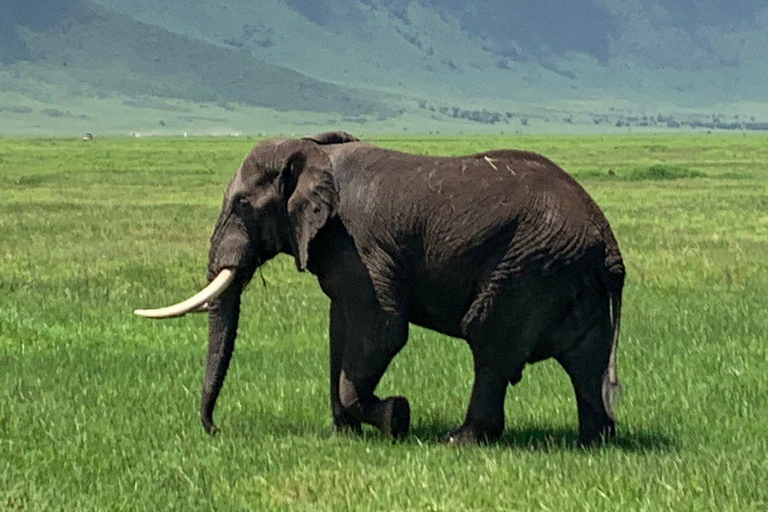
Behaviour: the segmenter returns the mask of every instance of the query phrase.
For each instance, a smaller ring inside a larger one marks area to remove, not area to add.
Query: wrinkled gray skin
[[[209,314],[209,347],[201,403],[201,420],[207,432],[215,432],[212,414],[234,349],[242,290],[259,265],[280,253],[293,254],[298,270],[314,273],[330,301],[330,395],[334,426],[359,432],[361,423],[370,423],[394,438],[407,433],[411,415],[405,397],[378,398],[373,392],[390,362],[407,341],[409,322],[466,340],[474,357],[475,378],[466,418],[445,440],[458,443],[493,440],[503,432],[505,390],[520,380],[524,365],[554,356],[571,378],[577,401],[580,443],[588,443],[615,432],[610,403],[611,391],[616,387],[615,356],[624,268],[617,244],[602,212],[581,187],[551,161],[534,153],[506,150],[453,158],[416,156],[374,147],[340,131],[298,140],[269,141],[258,144],[245,159],[228,188],[211,241],[209,260],[209,280],[224,268],[236,269],[236,282],[212,304]]]

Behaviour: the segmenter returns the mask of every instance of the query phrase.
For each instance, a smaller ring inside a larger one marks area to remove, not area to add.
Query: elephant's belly
[[[422,289],[412,295],[409,305],[409,322],[453,337],[463,337],[460,326],[467,307],[467,298],[460,293],[453,293],[446,289],[440,289],[426,290]]]

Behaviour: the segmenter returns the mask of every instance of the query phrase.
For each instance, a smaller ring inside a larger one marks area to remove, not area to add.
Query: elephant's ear
[[[303,271],[307,269],[309,244],[328,219],[336,215],[339,201],[337,185],[331,171],[331,161],[322,151],[310,144],[300,142],[299,147],[289,158],[284,173],[284,190],[287,198],[287,208],[291,229],[291,241],[297,269]]]

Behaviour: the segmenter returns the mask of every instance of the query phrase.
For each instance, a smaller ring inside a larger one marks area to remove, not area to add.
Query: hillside
[[[218,105],[225,113],[233,109],[230,103],[281,111],[305,111],[354,116],[388,116],[395,110],[378,100],[384,95],[371,91],[361,91],[313,79],[296,71],[264,62],[243,51],[232,51],[140,22],[130,17],[81,0],[43,0],[35,3],[13,2],[12,16],[1,18],[0,84],[3,93],[19,95],[55,106],[62,102],[67,105],[73,97],[119,100],[126,107],[173,109],[164,100],[182,100],[189,103]],[[50,117],[82,117],[88,115],[60,111]],[[6,114],[15,112],[6,108]]]
[[[504,98],[521,97],[528,101],[590,100],[607,96],[652,104],[671,102],[694,106],[766,99],[763,85],[768,72],[768,6],[758,0],[745,0],[734,5],[724,0],[636,0],[618,3],[607,0],[525,0],[510,2],[503,0],[362,0],[265,0],[258,3],[236,0],[223,4],[208,0],[190,5],[180,0],[96,0],[145,21],[216,44],[245,49],[267,62],[286,63],[295,69],[327,80],[408,91],[433,96]]]
[[[568,86],[567,79],[539,66],[527,66],[513,61],[507,62],[483,49],[483,42],[462,31],[456,20],[443,16],[430,7],[411,2],[400,11],[394,5],[336,0],[309,1],[297,0],[266,0],[257,4],[246,0],[234,0],[226,3],[200,2],[189,5],[179,0],[156,2],[149,0],[96,0],[101,3],[168,30],[229,48],[245,50],[270,63],[289,63],[291,67],[309,75],[334,82],[379,89],[429,99],[508,99],[511,90],[522,91],[528,99],[548,99],[559,89]]]
[[[686,127],[742,129],[768,122],[768,100],[764,87],[768,74],[768,8],[758,0],[744,0],[733,6],[723,0],[570,0],[471,0],[222,0],[141,0],[2,0],[11,16],[0,16],[0,112],[14,129],[34,123],[40,129],[63,120],[40,114],[44,108],[62,110],[69,126],[112,126],[99,112],[110,111],[110,119],[120,119],[118,130],[156,130],[241,131],[302,131],[342,125],[380,131],[600,131]]]

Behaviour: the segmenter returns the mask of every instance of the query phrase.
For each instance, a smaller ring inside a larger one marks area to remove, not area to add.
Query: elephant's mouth
[[[188,313],[198,313],[208,311],[208,304],[219,296],[231,285],[234,280],[236,273],[235,269],[231,268],[224,268],[210,282],[204,289],[191,297],[183,301],[173,305],[156,309],[138,309],[134,310],[134,314],[148,318],[159,319],[177,317],[183,316]]]

